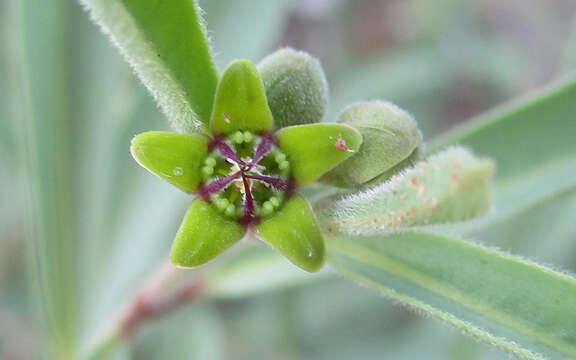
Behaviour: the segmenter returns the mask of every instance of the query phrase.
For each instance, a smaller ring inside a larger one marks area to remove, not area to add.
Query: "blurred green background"
[[[0,5],[0,289],[0,360],[45,358],[42,345],[46,339],[68,349],[83,349],[124,301],[166,257],[174,233],[190,198],[146,173],[131,159],[128,149],[132,136],[142,131],[169,129],[169,124],[118,53],[78,4],[69,0],[1,0]],[[414,114],[427,139],[498,104],[548,83],[576,66],[575,0],[436,0],[202,0],[219,68],[235,57],[257,61],[276,48],[287,45],[310,52],[323,62],[331,88],[331,105],[326,121],[333,121],[343,107],[358,100],[387,99]],[[321,276],[302,285],[281,287],[251,296],[199,302],[156,322],[136,337],[131,356],[135,359],[507,359],[507,355],[475,343],[434,320],[425,319],[337,276]],[[576,272],[576,224],[556,215],[576,212],[575,195],[523,214],[482,234],[484,242]],[[548,238],[554,238],[554,246],[547,246]]]

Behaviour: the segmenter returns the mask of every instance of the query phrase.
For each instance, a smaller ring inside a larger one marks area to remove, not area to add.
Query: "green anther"
[[[275,157],[275,161],[279,164],[286,160],[286,155],[284,153],[280,152],[278,152]]]
[[[270,201],[265,201],[262,205],[261,215],[266,216],[272,214],[274,210],[274,207]]]
[[[278,169],[284,170],[288,169],[290,164],[289,163],[289,162],[285,160],[281,162],[280,162],[278,166],[280,168]]]
[[[210,166],[204,166],[202,169],[202,171],[205,176],[209,176],[213,174],[214,170],[214,168]]]
[[[229,203],[228,199],[224,198],[219,198],[215,200],[214,203],[219,210],[224,211],[226,210],[229,204]]]
[[[216,164],[216,160],[212,157],[208,157],[204,160],[204,164],[209,167],[214,167]]]
[[[276,197],[275,196],[271,197],[268,201],[276,208],[279,207],[280,203],[279,199]]]
[[[239,131],[237,131],[232,135],[232,139],[235,143],[239,144],[243,143],[245,138],[243,133]]]
[[[244,141],[246,142],[250,142],[252,141],[254,137],[252,133],[248,131],[245,131],[243,135]]]
[[[234,205],[233,204],[229,204],[226,208],[225,210],[225,214],[228,216],[234,216],[236,213],[236,209]]]

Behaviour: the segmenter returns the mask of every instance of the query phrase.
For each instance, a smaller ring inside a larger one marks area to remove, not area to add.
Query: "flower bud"
[[[258,66],[265,87],[268,104],[271,110],[277,129],[293,125],[307,124],[319,122],[324,115],[328,100],[328,87],[324,72],[318,60],[306,53],[288,48],[279,50],[263,59]]]
[[[352,126],[360,132],[363,138],[363,142],[358,152],[349,158],[324,176],[323,181],[334,185],[343,187],[365,185],[372,185],[386,180],[395,173],[413,164],[420,157],[422,142],[422,136],[415,121],[408,113],[391,103],[380,101],[372,101],[354,104],[345,109],[340,116],[338,122]]]

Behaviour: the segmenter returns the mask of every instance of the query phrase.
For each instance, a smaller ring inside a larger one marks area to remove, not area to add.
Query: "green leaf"
[[[195,0],[175,0],[168,2],[155,2],[135,0],[80,0],[90,11],[92,17],[112,39],[165,112],[176,129],[183,132],[196,132],[205,130],[209,120],[218,77],[206,36],[206,31],[200,15],[200,11]]]
[[[310,124],[289,127],[281,129],[277,134],[280,148],[286,153],[292,167],[293,175],[298,185],[304,186],[313,182],[326,172],[333,168],[356,152],[362,143],[362,137],[355,129],[347,125],[337,124]],[[339,143],[345,147],[338,147]]]
[[[576,148],[573,134],[576,134],[576,122],[573,117],[576,112],[576,82],[573,76],[526,97],[515,101],[478,118],[474,121],[454,130],[436,141],[431,147],[431,152],[453,144],[463,144],[478,154],[492,158],[499,167],[495,177],[496,187],[495,196],[496,202],[494,218],[513,212],[527,205],[536,199],[544,197],[559,190],[576,184]]]
[[[201,168],[208,152],[208,145],[209,139],[205,136],[197,134],[181,134],[166,132],[152,131],[137,135],[133,140],[131,146],[131,152],[136,161],[142,166],[159,177],[169,182],[185,192],[190,193],[195,192],[201,181]]]
[[[256,243],[252,246],[244,247],[237,251],[224,261],[218,263],[218,266],[213,268],[207,276],[206,283],[206,295],[219,299],[232,299],[268,293],[318,280],[332,273],[326,266],[320,271],[313,274],[300,270],[278,252],[272,251]]]
[[[211,205],[200,199],[196,199],[192,204],[187,212],[174,241],[171,253],[171,261],[178,266],[188,268],[196,267],[206,263],[213,259],[242,238],[245,232],[244,227],[232,220],[226,217],[215,209]]]
[[[259,70],[266,90],[266,94],[269,106],[272,112],[276,128],[281,128],[293,125],[307,124],[320,122],[324,115],[328,101],[328,84],[323,70],[318,60],[306,53],[288,48],[277,51],[263,59],[258,65]]]
[[[296,265],[307,271],[312,272],[318,271],[322,266],[324,262],[325,253],[324,242],[313,212],[307,200],[299,195],[293,195],[275,215],[264,221],[256,227],[256,232],[258,236],[278,250]]]
[[[469,238],[478,238],[487,243],[492,244],[500,248],[511,249],[525,256],[534,257],[539,261],[570,269],[574,268],[574,256],[576,249],[576,228],[574,218],[576,211],[576,184],[545,198],[537,199],[531,204],[511,214],[491,219],[488,226],[482,222],[477,226],[463,226],[461,230],[457,227],[452,230],[462,234]]]
[[[378,186],[357,193],[338,195],[319,202],[317,214],[322,227],[326,232],[349,234],[372,234],[393,232],[417,226],[468,220],[483,214],[490,208],[491,198],[490,194],[493,163],[489,160],[475,158],[467,149],[454,147],[444,151],[394,177],[389,181]]]
[[[363,141],[358,153],[348,159],[324,176],[327,181],[342,184],[356,186],[367,182],[390,170],[416,153],[422,142],[422,136],[414,119],[406,112],[393,104],[381,101],[373,101],[354,104],[346,108],[339,117],[339,123],[350,125],[361,133]]]
[[[40,336],[37,350],[45,356],[64,360],[77,358],[80,328],[79,316],[81,300],[78,264],[81,251],[78,236],[77,184],[75,180],[76,150],[73,135],[79,120],[71,112],[74,93],[70,86],[70,78],[76,75],[73,59],[69,56],[70,35],[67,26],[72,20],[71,12],[74,7],[69,1],[58,0],[50,2],[16,1],[3,8],[8,15],[3,20],[14,21],[9,26],[14,35],[7,43],[13,43],[14,48],[5,54],[11,57],[16,88],[12,90],[18,97],[14,106],[20,153],[16,158],[23,164],[22,177],[25,194],[22,199],[26,207],[25,218],[19,220],[23,237],[22,248],[26,250],[26,263],[29,267],[26,272],[30,277],[30,286],[25,299],[17,300],[30,306],[32,321]]]
[[[576,357],[576,279],[513,256],[457,239],[428,233],[407,232],[393,235],[356,238],[328,238],[327,243],[330,263],[336,270],[362,284],[375,288],[390,297],[451,324],[478,339],[524,359],[570,359]]]
[[[249,60],[236,60],[229,65],[222,75],[217,90],[214,108],[212,113],[210,126],[213,134],[230,134],[235,131],[240,130],[246,130],[254,132],[268,131],[272,130],[273,124],[272,115],[268,106],[264,87],[259,74],[255,66]]]

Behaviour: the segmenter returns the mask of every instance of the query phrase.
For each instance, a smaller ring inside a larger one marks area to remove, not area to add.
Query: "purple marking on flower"
[[[212,195],[221,191],[228,187],[232,181],[238,178],[242,173],[237,171],[236,173],[226,177],[218,179],[201,188],[199,192],[202,197],[206,200],[209,201]]]
[[[275,189],[280,191],[284,191],[288,190],[288,183],[285,179],[270,176],[258,175],[246,175],[246,177],[252,179],[256,180],[261,181],[271,186]]]
[[[248,165],[250,168],[258,163],[270,150],[276,143],[277,141],[273,134],[268,133],[262,135],[261,140],[256,149],[254,153],[253,157],[251,161]]]
[[[247,180],[247,176],[242,172],[242,178],[245,191],[245,195],[244,199],[245,203],[244,210],[244,215],[246,219],[250,219],[254,218],[255,212],[255,208],[253,195],[252,195],[250,187]]]
[[[240,165],[245,165],[245,162],[240,159],[236,154],[234,150],[225,142],[221,140],[216,142],[215,146],[222,155],[225,158],[233,161]]]

